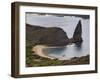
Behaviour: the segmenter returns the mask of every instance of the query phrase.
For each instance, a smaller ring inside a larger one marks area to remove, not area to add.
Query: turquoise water
[[[44,53],[48,53],[49,56],[60,59],[64,60],[69,59],[73,57],[78,57],[85,56],[89,54],[85,49],[83,45],[83,44],[80,46],[78,46],[74,44],[65,46],[61,47],[57,47],[53,48],[48,47],[43,50]]]

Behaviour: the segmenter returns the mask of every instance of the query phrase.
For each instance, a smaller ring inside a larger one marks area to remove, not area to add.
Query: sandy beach
[[[56,59],[55,58],[50,56],[46,53],[43,52],[43,48],[44,49],[48,47],[44,45],[37,45],[33,47],[32,50],[33,52],[34,50],[35,54],[41,57],[52,59]]]

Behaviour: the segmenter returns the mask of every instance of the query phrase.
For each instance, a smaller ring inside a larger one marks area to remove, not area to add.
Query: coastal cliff
[[[82,41],[82,27],[80,19],[76,27],[72,38],[70,40],[68,37],[66,32],[62,29],[58,27],[50,27],[46,28],[48,27],[43,27],[35,25],[26,24],[26,45],[28,46],[32,45],[30,46],[40,45],[55,46],[66,46],[68,44],[73,43],[77,43],[75,44],[80,43],[78,44],[82,43],[83,39]]]
[[[64,32],[64,30],[60,28],[56,27],[45,28],[45,27],[38,26],[26,24],[26,34],[27,46],[28,46],[32,45],[30,46],[40,45],[55,46],[66,46],[67,45],[69,40],[67,36],[66,32]]]

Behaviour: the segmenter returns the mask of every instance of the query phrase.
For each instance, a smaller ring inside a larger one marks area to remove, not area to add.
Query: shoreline
[[[33,51],[35,52],[33,53],[41,57],[52,59],[57,59],[55,58],[50,56],[49,57],[47,53],[43,53],[43,49],[47,48],[47,46],[43,45],[37,45],[33,47],[32,50]]]
[[[42,50],[43,49],[46,48],[48,48],[48,46],[44,45],[40,46],[42,45],[37,45],[39,46],[29,47],[25,48],[27,49],[26,52],[27,52],[26,57],[26,67],[36,67],[49,66],[53,66],[68,65],[74,65],[89,64],[90,62],[90,55],[83,56],[79,57],[73,57],[69,60],[60,60],[57,58],[50,57],[50,58],[46,58],[48,57],[48,54],[44,53],[40,53],[38,54],[34,52],[31,52],[35,50],[37,52],[38,51],[42,52]],[[40,57],[43,55],[44,56],[45,54],[46,57]],[[56,46],[52,47],[51,46],[49,47],[54,48]],[[40,49],[40,50],[36,50],[38,49],[40,48]],[[43,48],[41,50],[41,47]],[[49,59],[52,58],[54,58],[53,59]]]
[[[80,57],[85,56],[90,54],[88,54],[79,56],[75,56],[68,58],[66,58],[66,59],[62,57],[63,58],[59,57],[56,57],[52,55],[53,56],[49,55],[49,53],[44,51],[44,49],[48,48],[46,49],[51,48],[59,48],[57,49],[66,47],[70,46],[74,46],[74,43],[73,45],[63,46],[52,46],[54,47],[50,46],[42,45],[37,45],[31,48],[33,49],[30,49],[34,52],[33,55],[35,54],[36,55],[42,58],[46,58],[51,60],[55,59],[62,60],[69,60],[74,57]],[[63,55],[62,54],[62,56],[63,56]]]

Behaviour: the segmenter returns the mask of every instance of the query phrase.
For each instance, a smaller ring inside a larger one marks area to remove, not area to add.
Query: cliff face
[[[42,45],[55,46],[64,46],[68,44],[68,40],[69,40],[66,34],[66,32],[64,32],[64,30],[60,28],[56,27],[47,28],[33,25],[26,24],[26,37],[27,45],[37,45],[42,44],[40,45],[44,44]]]
[[[67,34],[63,29],[56,27],[52,27],[48,28],[39,26],[26,24],[26,45],[28,46],[32,45],[30,46],[40,45],[55,46],[66,46],[67,44],[74,43],[78,44],[82,43],[83,39],[82,41],[82,28],[81,21],[79,21],[77,25],[72,38],[70,40],[67,35]]]
[[[82,27],[80,19],[77,25],[73,35],[73,41],[74,39],[73,43],[74,41],[77,45],[77,43],[82,43],[83,39],[82,41]]]
[[[73,36],[69,41],[69,43],[81,44],[83,40],[82,37],[82,25],[80,19],[77,25],[73,34]]]
[[[80,41],[82,39],[81,35],[82,37],[82,28],[81,21],[79,21],[77,25],[73,35],[73,39],[76,41]]]

